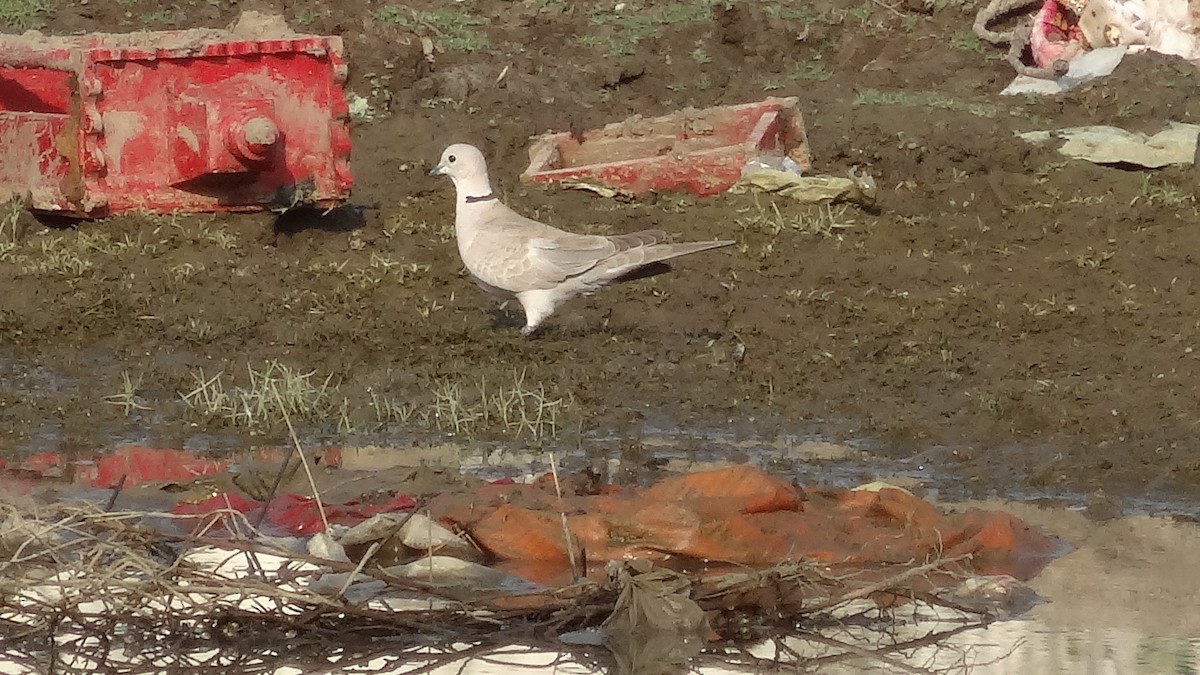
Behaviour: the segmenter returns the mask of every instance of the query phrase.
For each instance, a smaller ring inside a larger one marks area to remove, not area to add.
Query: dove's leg
[[[558,299],[553,290],[533,290],[517,293],[517,299],[521,304],[525,314],[526,324],[521,330],[522,334],[527,336],[533,333],[554,311],[558,303]]]

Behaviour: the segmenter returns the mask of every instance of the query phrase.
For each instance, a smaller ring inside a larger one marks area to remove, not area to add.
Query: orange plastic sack
[[[446,524],[464,529],[508,569],[521,574],[522,563],[543,579],[553,563],[565,571],[569,556],[562,518],[565,513],[576,558],[593,563],[634,558],[731,563],[761,567],[802,560],[861,566],[884,564],[921,564],[935,558],[974,554],[967,567],[977,572],[1029,579],[1061,549],[1058,542],[1007,513],[976,510],[946,515],[932,504],[903,490],[885,487],[876,491],[816,490],[804,494],[787,482],[748,466],[670,477],[644,490],[604,490],[602,495],[558,495],[548,485],[489,485],[473,495],[442,496],[431,502],[431,511]]]

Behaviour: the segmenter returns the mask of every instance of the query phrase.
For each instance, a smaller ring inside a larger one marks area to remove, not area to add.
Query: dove
[[[669,259],[735,244],[730,240],[677,243],[666,243],[666,233],[658,229],[611,236],[575,234],[522,216],[502,203],[493,193],[485,159],[479,148],[464,143],[448,146],[429,176],[450,176],[456,190],[455,235],[461,260],[478,285],[495,296],[517,299],[526,315],[522,335],[531,336],[558,307],[574,297],[591,294],[611,284],[647,277],[669,271]]]

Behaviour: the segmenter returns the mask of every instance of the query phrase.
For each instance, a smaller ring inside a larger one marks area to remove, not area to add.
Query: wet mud
[[[62,4],[34,18],[46,33],[227,26],[245,8],[282,13],[297,31],[345,35],[352,69],[349,88],[371,104],[371,115],[354,123],[354,205],[328,214],[148,217],[128,215],[70,226],[12,217],[0,262],[0,452],[90,452],[131,439],[160,447],[223,448],[286,440],[288,421],[308,443],[434,443],[447,437],[585,454],[590,437],[618,438],[633,453],[648,430],[667,430],[700,447],[708,433],[756,439],[811,437],[860,442],[870,453],[955,475],[964,497],[1070,493],[1103,501],[1200,496],[1198,321],[1196,173],[1189,167],[1147,171],[1097,166],[1018,140],[1015,132],[1101,122],[1147,132],[1200,115],[1194,69],[1164,57],[1129,57],[1111,77],[1051,100],[996,95],[1013,74],[998,52],[970,38],[973,10],[954,3],[895,9],[883,4],[635,2],[622,11],[562,2],[417,2],[371,8],[314,2],[182,3],[185,13],[134,0],[120,3]],[[776,196],[661,194],[617,201],[574,190],[521,187],[528,137],[547,131],[592,129],[628,116],[759,100],[768,96],[799,96],[817,173],[867,172],[879,183],[878,208],[803,206]],[[608,290],[564,307],[536,340],[520,336],[511,310],[502,311],[465,276],[452,239],[452,186],[424,175],[446,144],[476,142],[489,157],[496,189],[518,211],[565,228],[605,234],[659,227],[678,239],[736,238],[738,246],[678,262],[674,273]]]

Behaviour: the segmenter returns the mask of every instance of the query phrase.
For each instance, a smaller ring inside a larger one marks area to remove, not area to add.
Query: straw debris
[[[939,590],[955,586],[958,558],[868,571],[852,571],[798,562],[767,569],[717,573],[665,569],[644,561],[609,563],[606,572],[559,589],[507,583],[502,571],[432,553],[403,565],[382,568],[368,553],[357,560],[329,560],[310,556],[304,539],[268,537],[234,509],[202,517],[138,512],[108,512],[89,504],[0,500],[0,657],[36,673],[265,673],[287,664],[302,664],[306,673],[358,665],[365,672],[424,672],[484,655],[527,658],[540,653],[627,672],[715,663],[759,667],[768,662],[802,667],[867,657],[902,672],[936,672],[903,663],[910,650],[992,621],[995,611],[970,607]],[[879,609],[903,602],[920,605],[925,613],[955,617],[916,637],[901,637],[890,614]],[[849,637],[848,625],[871,639],[864,644]]]

